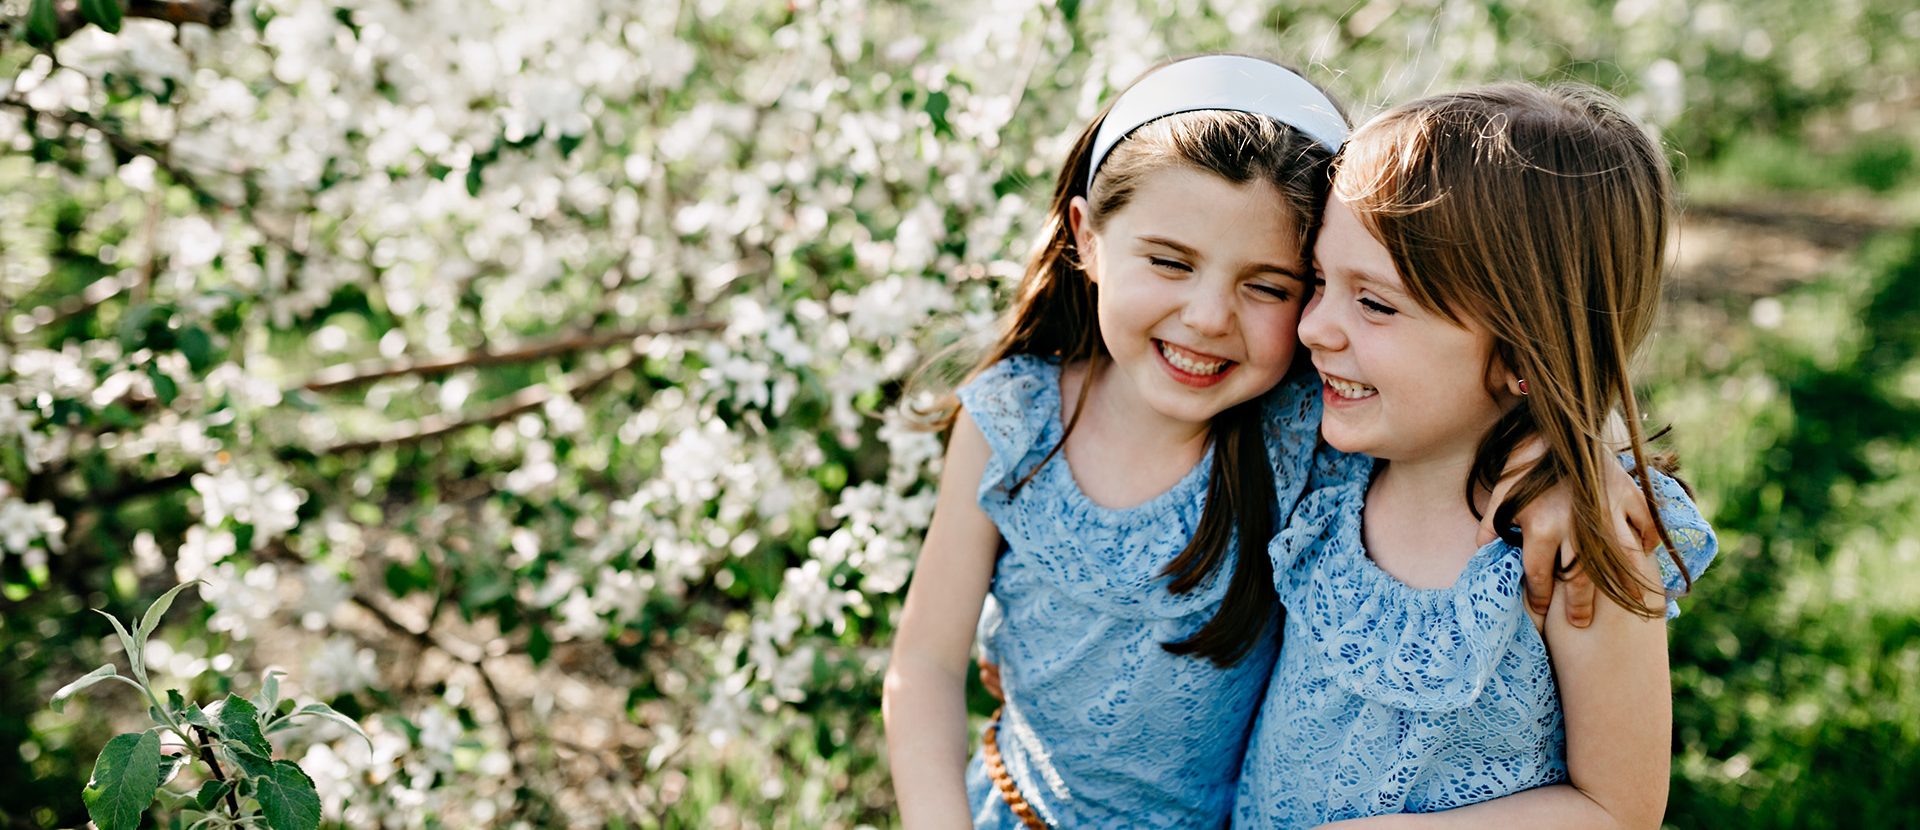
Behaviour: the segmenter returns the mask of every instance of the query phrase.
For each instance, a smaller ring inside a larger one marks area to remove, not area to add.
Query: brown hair
[[[1643,602],[1645,583],[1630,553],[1616,544],[1603,511],[1605,465],[1615,464],[1605,438],[1611,412],[1622,413],[1642,495],[1651,509],[1660,540],[1690,585],[1690,579],[1653,504],[1648,453],[1630,377],[1630,360],[1652,326],[1660,297],[1672,196],[1670,173],[1661,147],[1608,96],[1587,86],[1499,84],[1424,99],[1392,109],[1358,130],[1343,152],[1335,189],[1388,250],[1417,304],[1458,324],[1471,320],[1489,329],[1495,344],[1487,369],[1491,388],[1495,359],[1528,383],[1528,395],[1491,428],[1478,447],[1467,489],[1470,507],[1476,488],[1492,488],[1518,443],[1537,435],[1547,452],[1520,479],[1496,512],[1496,526],[1506,528],[1517,511],[1555,484],[1565,484],[1572,495],[1573,539],[1597,588],[1616,603],[1649,617],[1661,612]]]
[[[1311,250],[1328,184],[1332,152],[1305,134],[1265,116],[1234,111],[1204,110],[1170,115],[1144,124],[1112,147],[1088,193],[1087,182],[1092,146],[1108,112],[1105,108],[1078,136],[1059,174],[1042,233],[997,337],[967,378],[1012,355],[1039,355],[1065,364],[1086,361],[1090,368],[1060,442],[1012,488],[1016,492],[1061,450],[1078,421],[1090,389],[1107,354],[1097,319],[1097,287],[1081,267],[1068,210],[1075,197],[1088,197],[1090,226],[1128,206],[1141,179],[1158,170],[1177,168],[1204,170],[1236,184],[1265,182],[1275,187],[1297,222],[1303,257]],[[1266,547],[1273,532],[1275,490],[1265,444],[1258,398],[1221,412],[1209,426],[1213,458],[1205,506],[1192,541],[1160,574],[1171,577],[1169,591],[1189,594],[1220,567],[1237,530],[1240,557],[1221,607],[1207,624],[1189,638],[1163,646],[1175,654],[1199,654],[1224,667],[1240,660],[1264,632],[1276,603]],[[950,393],[937,402],[929,420],[935,429],[950,429],[960,405]]]

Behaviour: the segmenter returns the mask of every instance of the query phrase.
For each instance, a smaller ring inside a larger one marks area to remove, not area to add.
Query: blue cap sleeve
[[[997,489],[1012,486],[1025,471],[1017,469],[1019,464],[1043,439],[1060,407],[1054,402],[1058,397],[1059,370],[1057,365],[1035,356],[1017,355],[992,364],[955,392],[962,405],[983,433],[991,453],[982,474],[978,496],[983,497]]]
[[[1677,599],[1689,591],[1690,580],[1697,580],[1715,559],[1718,550],[1717,537],[1691,497],[1678,480],[1656,471],[1652,475],[1652,487],[1660,519],[1686,568],[1684,576],[1664,546],[1657,548],[1655,553],[1667,599],[1666,618],[1671,619],[1680,614]]]

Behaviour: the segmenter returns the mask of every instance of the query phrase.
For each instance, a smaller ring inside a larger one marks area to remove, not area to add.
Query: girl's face
[[[1085,198],[1076,198],[1069,210],[1077,245],[1089,277],[1099,286],[1097,315],[1104,342],[1114,362],[1115,390],[1163,418],[1186,424],[1204,424],[1222,411],[1267,392],[1286,375],[1296,351],[1296,331],[1306,286],[1298,226],[1275,186],[1262,182],[1240,185],[1203,170],[1175,166],[1141,176],[1130,203],[1090,229]]]
[[[1393,461],[1471,460],[1479,441],[1503,413],[1518,400],[1508,391],[1517,385],[1502,366],[1490,379],[1487,369],[1493,338],[1476,323],[1464,328],[1423,308],[1409,295],[1389,253],[1341,199],[1330,197],[1313,255],[1320,282],[1298,328],[1323,381],[1323,436],[1336,449]],[[1490,380],[1505,388],[1489,392]]]

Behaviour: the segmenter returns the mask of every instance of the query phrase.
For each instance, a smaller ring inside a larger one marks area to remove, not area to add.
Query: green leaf
[[[188,587],[197,584],[200,580],[193,580],[176,586],[166,592],[151,605],[145,614],[138,628],[139,642],[145,643],[156,628],[161,619],[170,608],[178,594]]]
[[[254,701],[259,711],[269,713],[275,713],[279,703],[279,676],[284,673],[277,670],[270,669],[264,673],[262,686]]]
[[[156,781],[156,789],[163,788],[165,784],[170,782],[189,758],[183,754],[163,755],[160,764]]]
[[[178,384],[157,366],[150,364],[145,370],[153,385],[156,397],[163,406],[171,406],[179,393]]]
[[[116,667],[112,664],[108,663],[63,687],[55,693],[51,700],[50,706],[55,713],[63,712],[66,701],[74,694],[91,686],[109,679],[125,679],[118,676]]]
[[[228,694],[218,714],[219,731],[223,737],[249,752],[264,757],[271,757],[272,749],[261,730],[258,720],[258,711],[252,702],[233,694]]]
[[[145,676],[142,645],[144,641],[137,641],[117,618],[98,609],[94,609],[98,613],[109,620],[116,632],[128,656],[134,675],[144,681]]]
[[[181,719],[190,725],[197,726],[207,730],[217,732],[218,728],[206,714],[202,708],[196,704],[190,703],[181,710]]]
[[[178,332],[178,344],[180,352],[186,357],[192,370],[197,374],[203,374],[215,365],[214,345],[208,333],[198,326],[186,325]]]
[[[237,750],[230,753],[242,772],[249,778],[258,778],[271,774],[272,764],[268,758],[243,750]]]
[[[30,43],[37,46],[49,46],[58,38],[58,20],[53,0],[33,0],[27,18],[27,38]]]
[[[194,798],[201,810],[212,811],[231,787],[230,783],[225,781],[207,780],[201,787]]]
[[[122,11],[119,0],[80,0],[79,9],[83,18],[109,33],[116,33],[120,30],[122,21]]]
[[[270,830],[318,830],[321,807],[315,786],[310,778],[292,761],[274,761],[271,773],[256,782],[256,791]]]
[[[151,731],[141,733],[119,735],[109,741],[98,757],[91,779],[82,794],[88,814],[101,830],[133,830],[138,827],[141,816],[154,799],[160,774],[161,758],[158,735]]]
[[[553,641],[542,626],[536,623],[530,627],[527,649],[528,655],[536,666],[543,664],[552,652]]]
[[[275,724],[267,731],[276,732],[294,726],[293,720],[303,716],[318,717],[342,725],[367,742],[369,749],[373,748],[370,738],[356,722],[323,703],[313,703],[299,708],[285,719]]]

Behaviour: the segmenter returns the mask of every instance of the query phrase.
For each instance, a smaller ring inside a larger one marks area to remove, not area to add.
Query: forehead
[[[1336,196],[1330,196],[1324,214],[1323,222],[1313,251],[1316,264],[1325,273],[1354,278],[1362,278],[1392,286],[1400,286],[1401,280],[1389,251],[1368,229],[1348,203]]]
[[[1165,235],[1192,246],[1213,245],[1232,247],[1237,243],[1285,248],[1289,256],[1299,253],[1301,223],[1277,187],[1266,181],[1237,183],[1210,172],[1183,166],[1173,166],[1145,173],[1135,181],[1133,196],[1123,208],[1107,217],[1103,224],[1130,235]]]

